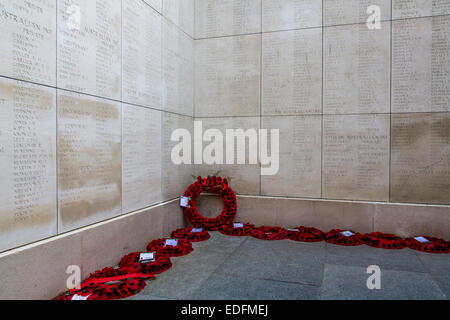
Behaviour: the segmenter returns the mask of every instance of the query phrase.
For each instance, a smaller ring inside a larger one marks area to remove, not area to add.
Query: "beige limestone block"
[[[389,152],[390,138],[389,133],[390,115],[336,115],[334,116],[324,116],[323,125],[323,198],[330,199],[384,201],[389,201]]]
[[[221,36],[245,34],[261,32],[261,1],[255,0],[196,0],[196,8],[195,35],[196,39],[200,38],[217,37]]]
[[[150,206],[161,201],[161,113],[160,111],[123,104],[122,107],[123,111],[122,166],[123,170],[122,175],[122,203],[123,213],[127,213]]]
[[[369,30],[365,24],[328,27],[324,29],[324,105],[324,114],[374,113],[390,113],[390,22],[381,22],[381,29],[375,30]]]
[[[263,32],[282,30],[298,29],[302,28],[319,27],[322,25],[322,1],[312,0],[262,0],[262,28]]]
[[[121,140],[121,107],[120,103],[98,98],[58,90],[58,165],[59,231],[64,232],[77,228],[108,219],[121,214],[122,181]]]
[[[70,0],[70,1],[58,1],[58,57],[57,61],[58,87],[78,92],[91,94],[106,98],[121,99],[121,0]]]
[[[162,10],[163,16],[171,21],[191,37],[193,38],[194,34],[195,0],[163,0]]]
[[[206,39],[196,41],[196,55],[195,81],[196,85],[195,100],[195,117],[244,116],[259,115],[260,109],[261,35],[247,35],[241,36]]]
[[[163,0],[142,0],[149,5],[154,9],[160,13],[162,12],[162,6]]]
[[[393,21],[392,40],[392,112],[396,113],[407,112],[427,112],[450,111],[450,59],[448,55],[450,48],[450,16],[423,18]]]
[[[331,25],[350,24],[355,23],[366,23],[373,15],[378,13],[378,12],[374,12],[370,6],[376,6],[379,8],[379,17],[381,21],[387,21],[391,19],[391,0],[324,0],[323,5],[324,13],[324,25],[328,26]]]
[[[174,147],[180,143],[180,141],[171,141],[171,137],[173,132],[178,129],[184,129],[189,131],[192,140],[193,128],[193,119],[190,117],[163,112],[162,117],[162,193],[163,201],[165,201],[180,197],[185,191],[189,185],[193,183],[195,179],[192,176],[194,172],[192,164],[183,164],[177,165],[172,160],[172,151]]]
[[[230,142],[226,138],[226,129],[241,129],[245,132],[249,130],[254,130],[258,136],[260,125],[260,119],[257,117],[231,117],[229,118],[199,118],[195,121],[201,121],[204,135],[210,129],[216,129],[220,131],[223,137],[223,155],[222,164],[208,164],[203,156],[202,164],[195,164],[195,175],[206,177],[220,171],[219,175],[225,178],[231,178],[230,183],[231,188],[238,194],[248,194],[252,195],[259,194],[260,182],[260,166],[257,158],[257,164],[251,164],[250,159],[249,138],[246,138],[245,153],[245,164],[238,164],[237,153],[237,147],[238,143],[236,137],[234,140],[234,159],[233,164],[226,164],[226,144]],[[203,152],[211,144],[211,142],[203,142]],[[256,150],[256,157],[258,157],[258,150]]]
[[[279,115],[318,114],[322,113],[322,30],[318,28],[311,29],[266,33],[262,35],[263,46],[262,69],[262,115]]]
[[[180,30],[172,23],[163,19],[163,104],[163,110],[185,115],[193,116],[194,108],[194,40]]]
[[[19,81],[0,78],[0,182],[0,252],[48,237],[56,234],[56,133],[56,90],[50,88],[26,83]]]
[[[392,116],[392,134],[391,202],[408,202],[442,204],[450,204],[450,114],[445,113],[400,114]]]
[[[122,85],[123,101],[138,105],[150,107],[156,109],[161,109],[162,75],[162,49],[161,16],[150,7],[140,0],[128,0],[123,2],[123,23],[122,34],[123,48]]]
[[[4,0],[0,0],[0,41],[1,45],[0,56],[0,75],[23,80],[30,81],[52,86],[56,86],[56,0],[16,0],[12,1]]]
[[[262,117],[262,129],[279,129],[280,135],[279,170],[276,175],[269,175],[261,176],[261,194],[271,196],[303,197],[314,198],[321,198],[321,156],[322,120],[321,116],[278,116],[276,117]]]
[[[392,13],[393,19],[399,19],[419,17],[429,16],[444,15],[450,13],[450,2],[447,0],[392,0]]]

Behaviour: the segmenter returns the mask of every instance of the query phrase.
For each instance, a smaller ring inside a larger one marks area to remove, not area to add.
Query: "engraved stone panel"
[[[260,182],[260,166],[257,160],[258,164],[250,164],[249,138],[246,138],[245,157],[245,164],[238,164],[237,153],[238,153],[237,146],[238,145],[237,138],[234,139],[234,164],[226,164],[226,142],[227,144],[226,133],[226,129],[241,129],[245,131],[253,128],[258,135],[260,125],[260,121],[259,117],[233,117],[231,118],[199,118],[195,121],[202,121],[203,133],[210,129],[218,129],[222,133],[224,142],[223,155],[223,160],[224,164],[207,164],[203,158],[203,164],[195,164],[195,175],[208,176],[220,171],[220,176],[230,178],[230,185],[236,193],[242,194],[253,195],[259,194]],[[212,141],[202,143],[205,151]],[[258,151],[255,149],[256,157],[258,157]]]
[[[381,29],[375,30],[369,30],[365,24],[328,27],[324,29],[324,113],[333,114],[356,113],[383,113],[390,112],[390,22],[381,22]]]
[[[194,108],[194,40],[184,33],[171,23],[163,19],[163,110],[177,113],[185,115],[193,116]]]
[[[280,141],[279,170],[278,174],[271,176],[261,176],[261,195],[276,196],[303,197],[321,198],[321,157],[322,117],[318,116],[292,116],[262,117],[262,129],[280,129]]]
[[[442,204],[450,204],[450,113],[422,113],[420,114],[404,114],[392,115],[392,154],[391,185],[391,202],[408,202]]]
[[[263,32],[304,28],[311,27],[318,27],[322,25],[322,1],[314,0],[262,0],[262,28]]]
[[[333,25],[357,23],[366,23],[370,17],[374,15],[374,10],[368,10],[370,6],[377,6],[380,10],[380,17],[381,21],[388,21],[391,17],[391,0],[324,0],[323,4],[324,8],[324,25]]]
[[[121,0],[66,0],[58,2],[58,87],[83,93],[93,94],[98,96],[116,99],[121,99]]]
[[[121,174],[121,108],[120,103],[98,98],[58,90],[58,149],[59,231],[64,232],[113,217],[121,214],[122,179]]]
[[[163,112],[162,117],[162,187],[163,201],[169,200],[180,197],[182,195],[189,185],[193,183],[194,179],[192,176],[194,172],[192,164],[184,164],[176,165],[172,160],[171,156],[173,148],[181,142],[179,141],[171,141],[172,132],[177,129],[184,129],[188,130],[192,139],[193,131],[193,119],[190,117]]]
[[[122,166],[123,170],[122,179],[123,186],[122,197],[122,203],[123,213],[127,213],[150,206],[161,201],[161,112],[155,110],[123,104],[122,106],[123,112]]]
[[[161,16],[154,10],[140,0],[128,0],[123,2],[123,70],[123,74],[122,78],[123,84],[123,101],[135,104],[154,108],[161,109],[161,101],[162,83],[161,79],[162,61],[161,57],[162,47],[161,24]]]
[[[186,33],[192,37],[194,36],[194,25],[195,11],[194,13],[195,5],[195,0],[163,0],[163,15],[170,20]]]
[[[12,1],[4,0],[0,0],[0,39],[1,47],[0,54],[0,74],[6,76],[53,86],[56,84],[56,0],[16,0]]]
[[[417,17],[432,16],[450,14],[450,1],[446,0],[392,0],[392,13],[393,19],[399,19]]]
[[[195,107],[196,117],[227,116],[260,115],[260,77],[261,45],[261,35],[247,35],[241,36],[207,39],[196,41],[196,82]]]
[[[196,11],[195,32],[196,38],[202,38],[244,34],[261,32],[261,1],[249,0],[196,0]]]
[[[39,86],[17,81],[0,78],[0,182],[0,252],[51,236],[56,235],[56,98],[56,93],[54,89]]]
[[[392,49],[392,112],[425,112],[450,111],[450,60],[449,56],[450,48],[450,15],[441,17],[423,18],[393,21]]]
[[[263,115],[274,114],[317,114],[322,112],[322,29],[309,29],[269,33],[263,35],[262,103],[262,111]]]
[[[389,150],[390,140],[389,133],[390,115],[334,115],[336,116],[324,116],[323,128],[324,132],[323,149],[323,198],[331,199],[385,201],[389,201]]]
[[[162,1],[164,0],[142,0],[149,5],[154,9],[161,13],[162,11]]]

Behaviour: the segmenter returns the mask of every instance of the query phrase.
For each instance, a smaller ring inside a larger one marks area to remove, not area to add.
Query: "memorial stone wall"
[[[195,52],[195,119],[204,121],[206,127],[215,125],[219,130],[226,124],[248,128],[280,129],[280,170],[276,176],[263,176],[251,166],[195,166],[196,173],[211,173],[218,169],[230,177],[237,192],[244,195],[278,197],[401,203],[450,205],[450,0],[196,0]],[[368,11],[369,6],[376,6],[379,17],[379,27],[366,23],[375,12]]]
[[[0,0],[0,252],[103,221],[173,199],[180,195],[180,187],[191,183],[192,166],[184,166],[173,169],[170,157],[164,157],[163,151],[170,150],[170,133],[173,128],[185,127],[190,130],[193,122],[194,14],[194,1],[128,0]]]

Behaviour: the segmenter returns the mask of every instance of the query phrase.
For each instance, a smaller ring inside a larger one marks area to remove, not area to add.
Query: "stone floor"
[[[417,252],[409,249],[399,250],[388,250],[372,248],[364,245],[357,247],[345,247],[328,244],[324,242],[311,244],[291,241],[266,241],[254,239],[250,237],[228,237],[214,231],[210,240],[194,244],[195,250],[190,255],[172,259],[173,267],[148,283],[146,288],[139,294],[129,299],[147,300],[188,299],[214,300],[221,299],[231,300],[306,299],[448,299],[450,295],[450,255],[436,255]],[[366,272],[369,265],[378,265],[381,269],[381,290],[368,290],[366,283],[369,276]]]

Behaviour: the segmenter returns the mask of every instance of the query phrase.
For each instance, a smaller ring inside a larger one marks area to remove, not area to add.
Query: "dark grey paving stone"
[[[326,263],[330,264],[354,266],[367,267],[371,265],[378,265],[381,269],[417,272],[427,272],[423,264],[413,250],[407,248],[399,250],[392,250],[375,248],[364,245],[352,247],[335,245],[327,243],[326,250]]]
[[[187,299],[212,273],[216,269],[223,263],[228,255],[215,250],[203,249],[197,250],[186,256],[172,259],[173,263],[173,267],[167,271],[157,276],[156,279],[148,283],[147,287],[143,290],[141,294],[153,296],[165,297],[179,299]]]
[[[432,254],[419,252],[415,252],[424,265],[427,270],[431,275],[432,277],[437,283],[443,292],[446,294],[447,298],[450,298],[450,254]]]
[[[205,300],[308,300],[319,298],[319,287],[290,283],[256,279],[252,279],[245,277],[237,277],[218,274],[214,274],[192,295],[192,299]]]
[[[291,241],[266,241],[249,238],[227,258],[227,259],[215,272],[222,274],[234,275],[240,277],[250,277],[256,279],[260,279],[282,281],[311,285],[320,285],[322,279],[323,269],[323,265],[325,258],[325,247],[316,245],[307,244]]]
[[[441,299],[445,299],[445,295],[433,280],[429,274],[413,272],[388,270],[381,270],[381,290],[369,290],[367,287],[367,280],[370,275],[366,273],[366,268],[357,267],[351,266],[335,265],[326,264],[321,292],[321,299],[328,300],[375,300],[379,299],[396,300],[408,300],[423,299],[428,300]]]
[[[201,242],[193,243],[194,250],[199,250],[206,249],[219,251],[225,254],[228,254],[234,251],[238,247],[245,241],[246,241],[247,237],[236,237],[228,236],[224,235],[217,231],[213,232],[210,232],[211,237],[209,240]]]

